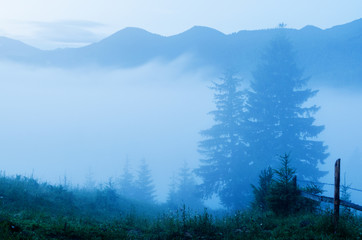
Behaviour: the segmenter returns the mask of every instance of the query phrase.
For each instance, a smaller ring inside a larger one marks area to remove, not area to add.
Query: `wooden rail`
[[[341,200],[340,199],[340,165],[341,161],[339,158],[335,163],[335,173],[334,194],[334,198],[312,194],[306,192],[302,192],[301,195],[304,197],[317,201],[326,202],[334,204],[334,225],[335,233],[337,230],[338,223],[339,217],[339,209],[340,205],[362,211],[362,206],[349,202]],[[293,183],[295,184],[296,180],[297,179],[293,179]]]
[[[305,197],[306,198],[316,201],[325,202],[329,203],[334,204],[334,198],[323,196],[312,194],[305,192],[301,192],[301,196]],[[347,207],[352,208],[359,211],[362,211],[362,206],[349,202],[342,200],[340,200],[340,205]]]

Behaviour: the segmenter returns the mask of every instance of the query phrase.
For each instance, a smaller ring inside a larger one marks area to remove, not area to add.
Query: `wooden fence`
[[[325,202],[333,204],[334,202],[334,198],[330,197],[322,196],[317,195],[304,192],[301,193],[302,196],[316,201]],[[361,211],[362,211],[362,206],[346,201],[342,200],[340,200],[340,205],[351,208]]]
[[[339,217],[339,209],[340,205],[358,210],[358,211],[362,211],[362,206],[349,202],[340,199],[340,167],[341,161],[339,158],[335,163],[335,173],[334,180],[335,178],[334,187],[334,198],[312,194],[305,192],[301,193],[303,197],[317,201],[330,203],[334,204],[334,226],[336,230],[337,228]]]

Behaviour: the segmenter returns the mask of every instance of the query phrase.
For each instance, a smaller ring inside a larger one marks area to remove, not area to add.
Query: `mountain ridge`
[[[168,36],[164,36],[160,34],[154,33],[138,27],[126,27],[115,32],[104,38],[99,41],[91,43],[85,46],[73,48],[73,47],[58,48],[49,50],[43,50],[39,48],[35,47],[30,44],[27,44],[20,40],[15,39],[3,36],[0,36],[0,48],[2,43],[2,39],[5,39],[21,43],[31,48],[46,52],[53,51],[68,49],[77,49],[87,47],[91,45],[96,44],[114,36],[115,35],[129,31],[135,31],[144,32],[145,34],[149,34],[159,36],[165,38],[171,38],[176,36],[185,34],[196,29],[208,29],[219,33],[225,36],[237,34],[241,32],[251,32],[268,31],[272,31],[276,29],[276,28],[257,29],[253,30],[241,30],[227,34],[224,33],[216,29],[209,27],[196,25],[182,32],[172,35]],[[317,30],[326,31],[337,29],[341,27],[344,27],[352,25],[358,25],[362,31],[362,18],[360,18],[344,24],[336,25],[326,29],[322,29],[313,25],[307,25],[299,29],[291,28],[286,28],[289,30],[295,30],[299,31],[308,29],[313,29]]]
[[[292,42],[298,55],[299,62],[305,69],[307,75],[313,75],[321,81],[330,81],[343,84],[338,78],[343,78],[345,82],[362,84],[362,69],[362,17],[352,22],[323,29],[308,25],[300,29],[288,29],[243,30],[229,34],[225,34],[215,29],[202,26],[195,26],[181,33],[170,36],[164,36],[146,31],[140,28],[130,27],[117,31],[108,37],[89,45],[77,48],[68,48],[52,50],[41,50],[9,38],[0,37],[0,59],[41,66],[72,67],[91,65],[98,65],[102,67],[123,68],[136,67],[156,59],[160,59],[167,62],[185,54],[192,55],[192,63],[195,68],[207,65],[219,69],[224,69],[231,66],[249,73],[256,65],[262,50],[273,37],[281,30],[285,31]]]

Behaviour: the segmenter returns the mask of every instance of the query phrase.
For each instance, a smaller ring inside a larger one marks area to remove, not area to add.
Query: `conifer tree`
[[[137,200],[147,202],[154,202],[155,194],[155,189],[152,178],[151,172],[148,165],[145,160],[146,159],[142,159],[140,167],[138,173],[137,179],[135,183],[136,192],[135,197]]]
[[[245,98],[244,91],[240,90],[241,79],[236,77],[232,71],[228,71],[220,81],[214,83],[212,89],[215,91],[214,98],[216,106],[216,111],[209,112],[214,117],[215,125],[208,129],[201,132],[201,134],[205,139],[199,143],[199,150],[203,157],[201,160],[201,166],[195,171],[202,179],[201,189],[205,197],[210,197],[214,194],[218,194],[222,203],[227,207],[232,208],[239,208],[245,206],[247,202],[244,200],[248,197],[246,189],[250,189],[250,182],[248,179],[247,169],[249,164],[246,158],[246,143],[243,138],[243,135],[246,131],[247,124],[244,117],[245,105]]]
[[[275,213],[279,215],[288,215],[297,212],[299,209],[300,193],[293,179],[294,179],[296,171],[290,167],[290,161],[289,157],[287,154],[280,156],[281,164],[281,168],[274,170],[275,176],[273,183],[271,184],[271,188],[266,198],[268,207]]]
[[[202,210],[203,208],[202,197],[195,179],[190,169],[185,161],[183,166],[180,170],[177,182],[174,181],[171,187],[169,194],[168,205],[171,207],[180,207],[184,205],[194,210]]]
[[[134,175],[131,172],[130,168],[129,159],[127,158],[124,166],[123,173],[119,182],[120,186],[120,194],[126,197],[130,198],[134,198],[135,196]]]
[[[292,166],[298,170],[299,179],[307,179],[316,181],[326,173],[318,169],[318,164],[323,164],[328,155],[324,143],[316,139],[324,127],[315,125],[313,115],[320,109],[314,105],[306,108],[305,103],[318,92],[305,87],[309,78],[303,77],[303,72],[296,63],[296,57],[291,44],[284,34],[281,27],[278,35],[265,50],[257,67],[253,74],[253,79],[248,90],[243,91],[239,90],[240,82],[230,71],[219,83],[214,83],[216,110],[210,113],[214,116],[216,124],[210,129],[200,132],[206,139],[200,142],[199,151],[203,155],[200,168],[196,171],[203,181],[201,186],[206,197],[218,192],[221,202],[226,206],[232,208],[240,208],[246,204],[251,192],[250,184],[257,181],[257,177],[260,171],[268,166],[275,167],[278,163],[278,156],[286,152],[291,154],[294,160]]]
[[[257,210],[263,211],[264,212],[268,210],[267,197],[269,195],[273,177],[273,171],[271,167],[267,167],[269,168],[265,169],[260,173],[259,178],[259,186],[252,185],[254,197],[254,201],[252,203],[252,207]]]
[[[175,174],[173,174],[171,178],[171,182],[169,188],[168,196],[167,197],[167,201],[166,201],[169,208],[174,209],[178,207],[178,203],[177,190],[178,190],[177,186],[178,182]]]
[[[315,140],[324,127],[315,125],[313,114],[317,112],[319,108],[316,105],[309,107],[304,106],[308,99],[316,95],[317,91],[306,88],[308,78],[303,77],[303,72],[298,66],[296,62],[296,57],[292,47],[291,43],[284,34],[283,29],[279,29],[279,34],[266,49],[263,54],[259,64],[253,74],[253,79],[250,90],[248,93],[248,109],[247,113],[250,125],[250,133],[247,140],[249,144],[248,153],[251,159],[254,164],[250,170],[256,174],[267,166],[276,167],[278,162],[278,156],[284,153],[290,153],[293,159],[293,167],[296,168],[301,179],[306,178],[316,181],[326,173],[320,171],[317,165],[324,162],[327,156],[326,147],[321,141]]]

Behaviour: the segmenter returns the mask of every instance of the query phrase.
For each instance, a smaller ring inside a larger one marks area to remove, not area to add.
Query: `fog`
[[[189,70],[189,56],[184,56],[170,63],[153,62],[137,68],[118,70],[93,67],[80,69],[65,70],[54,68],[44,68],[19,65],[4,62],[0,63],[0,148],[1,168],[8,175],[20,174],[57,184],[63,181],[64,175],[73,186],[84,184],[87,174],[92,174],[99,184],[107,182],[111,176],[115,181],[122,173],[123,167],[128,157],[132,169],[136,170],[142,158],[150,165],[157,191],[157,199],[161,202],[165,201],[171,177],[186,161],[191,168],[197,167],[200,156],[197,151],[198,143],[201,139],[199,131],[210,127],[213,123],[211,116],[207,113],[215,108],[213,101],[213,92],[208,88],[219,75],[207,68]],[[362,182],[359,175],[362,164],[362,113],[360,109],[362,97],[358,90],[342,89],[321,86],[313,88],[321,90],[312,101],[321,107],[320,111],[316,114],[317,124],[326,126],[320,137],[328,147],[329,157],[321,168],[330,172],[321,182],[333,183],[333,172],[334,160],[342,158],[342,174],[346,173],[347,182],[356,188],[362,188]],[[352,200],[356,203],[362,204],[362,197],[358,192],[352,191]]]
[[[185,160],[191,167],[195,167],[198,161],[197,144],[200,138],[199,131],[210,126],[211,121],[206,113],[212,109],[212,94],[207,87],[211,78],[208,69],[201,69],[196,72],[187,72],[187,58],[185,57],[166,65],[151,63],[141,67],[127,70],[85,69],[71,71],[56,69],[35,68],[5,63],[0,63],[0,109],[1,113],[0,154],[2,161],[2,168],[8,175],[23,174],[55,183],[63,180],[64,176],[74,185],[83,183],[90,172],[98,183],[107,182],[111,176],[115,181],[121,174],[127,157],[133,170],[137,169],[141,159],[145,158],[153,174],[159,200],[165,200],[169,180],[173,172],[177,172]]]
[[[325,87],[316,87],[316,89],[321,89],[313,101],[321,107],[319,111],[316,115],[316,124],[325,125],[325,129],[320,135],[320,139],[328,145],[328,151],[330,155],[321,169],[329,171],[329,174],[320,181],[330,183],[334,183],[334,161],[341,157],[341,185],[346,179],[346,184],[358,189],[362,189],[361,171],[362,167],[362,130],[361,126],[362,118],[362,112],[360,106],[362,102],[362,96],[359,89],[349,89]],[[362,192],[355,191],[351,191],[351,200],[360,204],[362,203]],[[333,190],[331,186],[326,186],[328,195],[333,196]]]

